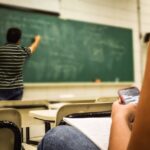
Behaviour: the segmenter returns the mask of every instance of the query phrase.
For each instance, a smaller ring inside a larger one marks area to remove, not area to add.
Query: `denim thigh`
[[[66,125],[62,125],[54,128],[48,131],[38,146],[38,150],[100,150],[97,146],[82,133],[77,129],[71,126]]]

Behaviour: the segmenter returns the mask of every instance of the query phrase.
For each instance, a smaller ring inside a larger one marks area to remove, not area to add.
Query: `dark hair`
[[[145,43],[150,41],[150,33],[146,33],[144,37],[144,41]]]
[[[7,42],[10,43],[17,43],[21,38],[21,30],[17,28],[10,28],[9,30],[8,28],[7,35]]]

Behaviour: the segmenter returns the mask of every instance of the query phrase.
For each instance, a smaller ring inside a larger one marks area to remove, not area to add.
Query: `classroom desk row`
[[[21,116],[22,128],[25,129],[25,135],[26,139],[24,140],[28,143],[34,144],[38,144],[30,140],[30,127],[36,125],[43,125],[44,122],[45,127],[45,131],[46,131],[51,128],[51,123],[53,123],[55,127],[56,126],[60,123],[64,116],[66,116],[72,113],[82,112],[97,111],[102,111],[111,110],[111,108],[112,102],[116,100],[118,98],[116,97],[102,97],[95,100],[95,99],[82,100],[78,99],[74,100],[73,101],[68,99],[66,100],[61,101],[39,100],[32,100],[12,101],[0,101],[0,107],[5,108],[14,108],[18,110],[20,112]],[[100,104],[96,104],[95,106],[95,102]]]
[[[113,102],[119,98],[116,97],[101,97],[95,100],[90,102],[85,101],[84,103],[82,102],[70,103],[72,102],[66,103],[57,103],[49,104],[49,110],[34,110],[29,112],[29,115],[36,119],[43,121],[45,124],[45,131],[49,130],[51,128],[51,124],[53,124],[53,128],[54,127],[60,124],[63,119],[63,117],[69,116],[73,114],[89,113],[95,113],[99,112],[102,116],[102,111],[103,112],[109,112],[111,111],[111,107]],[[105,113],[105,114],[103,113],[105,115],[107,114]]]
[[[60,124],[64,117],[69,116],[80,116],[82,113],[85,117],[85,115],[91,115],[92,113],[96,115],[98,115],[98,113],[102,113],[101,114],[105,112],[105,115],[108,111],[110,115],[110,113],[112,105],[112,102],[99,102],[95,103],[75,103],[73,104],[69,103],[61,104],[61,106],[59,108],[46,110],[34,110],[29,112],[29,115],[32,116],[32,117],[42,121],[45,123],[45,127],[47,127],[45,131],[49,130],[51,128],[50,124],[53,123],[54,123],[54,126],[52,127],[58,126]],[[49,123],[49,127],[48,125]]]

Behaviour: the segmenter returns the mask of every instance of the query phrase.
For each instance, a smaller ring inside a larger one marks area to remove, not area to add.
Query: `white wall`
[[[27,8],[31,8],[40,10],[44,11],[57,12],[59,13],[60,11],[60,5],[59,0],[43,0],[45,1],[41,0],[0,0],[1,5],[2,4],[6,4],[16,6]]]
[[[47,99],[52,101],[57,100],[55,101],[62,100],[84,100],[95,99],[102,96],[117,96],[117,93],[118,89],[123,89],[121,88],[132,86],[132,83],[121,83],[117,82],[115,83],[66,83],[54,84],[56,83],[48,84],[26,84],[25,86],[25,90],[23,99],[26,100],[36,100]]]
[[[150,18],[149,20],[150,16],[150,1],[148,0],[141,0],[140,3],[140,11],[141,25],[141,29],[142,37],[141,41],[142,45],[141,43],[142,49],[141,48],[142,52],[142,65],[143,69],[142,67],[143,70],[142,70],[144,74],[145,65],[147,54],[147,43],[144,43],[143,40],[145,34],[149,32],[150,32]]]
[[[134,59],[133,57],[134,63],[134,76],[135,80],[134,84],[140,87],[141,85],[142,73],[143,69],[141,63],[145,59],[142,55],[143,51],[140,50],[142,43],[140,43],[139,34],[139,29],[143,33],[148,31],[150,27],[149,26],[150,21],[148,20],[149,12],[150,14],[149,8],[150,2],[147,0],[142,0],[141,5],[141,22],[142,20],[141,28],[139,28],[139,18],[137,6],[138,6],[138,0],[60,0],[62,1],[57,0],[59,4],[60,17],[66,19],[71,19],[100,24],[104,24],[116,26],[121,27],[129,28],[133,30],[133,43]],[[43,84],[32,85],[30,84],[26,84],[25,87],[24,99],[59,99],[63,95],[75,95],[75,97],[89,97],[106,96],[117,95],[117,89],[120,88],[131,85],[132,84],[126,84],[122,83],[117,85],[116,87],[116,83],[110,83],[109,85],[104,83],[96,85],[92,84],[88,85],[83,83],[79,84],[62,84],[64,85],[59,84],[49,84],[51,85]],[[23,5],[29,1],[25,0],[19,1],[21,0],[0,0],[0,2],[4,2],[9,3],[14,1],[18,4]],[[43,6],[47,11],[47,8],[51,9],[48,1],[53,1],[55,0],[43,1]],[[33,8],[35,0],[30,0]],[[38,2],[43,0],[36,0]]]
[[[150,18],[149,20],[150,14],[150,7],[149,9],[150,5],[150,1],[148,0],[141,0],[140,4],[141,12],[141,24],[142,22],[141,26],[141,30],[143,34],[147,32],[150,32]]]

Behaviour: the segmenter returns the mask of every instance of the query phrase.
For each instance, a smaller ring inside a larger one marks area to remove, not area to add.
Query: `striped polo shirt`
[[[22,88],[23,86],[23,66],[26,59],[31,53],[31,50],[29,48],[21,47],[20,45],[14,44],[7,44],[5,45],[0,47],[0,89],[9,89]]]

